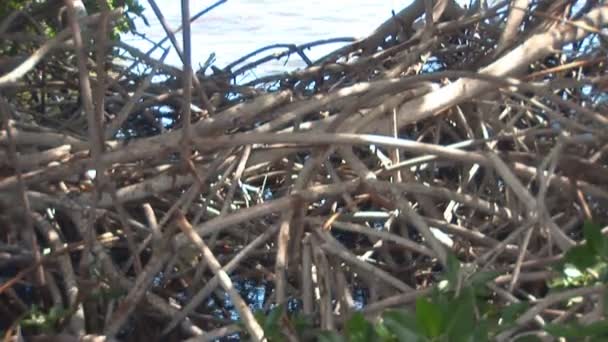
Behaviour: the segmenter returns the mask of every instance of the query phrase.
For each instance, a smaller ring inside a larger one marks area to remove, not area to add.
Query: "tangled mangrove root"
[[[487,301],[500,308],[524,301],[529,304],[512,325],[491,336],[499,340],[543,332],[544,325],[576,321],[583,325],[603,321],[604,271],[577,262],[575,257],[592,250],[599,253],[593,264],[602,266],[608,210],[608,111],[607,44],[608,4],[596,1],[501,1],[491,6],[460,7],[455,1],[415,1],[362,40],[355,40],[315,62],[305,56],[309,48],[332,40],[287,46],[286,52],[265,56],[263,48],[221,69],[207,65],[194,71],[190,59],[190,14],[185,9],[183,52],[169,27],[167,32],[184,63],[183,68],[173,67],[120,41],[107,39],[107,31],[123,12],[106,8],[77,22],[71,7],[69,24],[50,38],[36,28],[36,17],[25,9],[1,18],[0,109],[3,118],[0,134],[0,316],[6,336],[42,334],[40,326],[28,326],[33,313],[44,314],[52,332],[93,339],[156,340],[209,339],[237,334],[261,341],[267,333],[253,312],[279,308],[307,316],[313,329],[339,331],[356,311],[373,320],[390,308],[413,307],[417,297],[428,295],[458,263],[449,287],[457,293],[477,274],[493,274],[484,281]],[[236,81],[264,63],[292,55],[301,57],[309,66],[299,70]],[[300,339],[286,317],[279,331],[291,341]],[[567,277],[558,271],[573,266],[580,275]]]

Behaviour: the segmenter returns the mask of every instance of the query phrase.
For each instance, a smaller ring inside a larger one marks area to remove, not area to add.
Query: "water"
[[[211,53],[215,53],[216,59],[215,65],[221,68],[242,56],[264,46],[279,43],[300,44],[316,40],[340,37],[360,38],[369,34],[379,25],[391,16],[391,10],[397,12],[409,4],[412,0],[336,0],[328,1],[314,0],[310,1],[294,0],[229,0],[200,18],[192,24],[192,61],[196,69],[206,61]],[[166,36],[152,9],[146,8],[145,15],[151,25],[147,28],[140,19],[136,21],[137,28],[151,40],[157,42]],[[255,72],[265,74],[295,69],[306,65],[298,55],[292,55],[288,60],[274,61],[267,63]],[[171,28],[175,29],[181,25],[181,9],[178,0],[156,0]],[[320,46],[305,52],[312,61],[319,58],[345,43]],[[133,36],[127,36],[125,40],[146,52],[153,44]],[[191,0],[191,16],[212,4],[216,1],[210,1]],[[167,57],[166,62],[180,67],[181,62],[177,54],[173,50]],[[285,51],[282,49],[274,49],[257,56],[261,57],[270,53]],[[159,58],[162,53],[158,52],[154,56]],[[177,36],[181,46],[181,35]],[[147,1],[142,1],[142,5],[147,5]],[[171,46],[168,41],[164,46]]]

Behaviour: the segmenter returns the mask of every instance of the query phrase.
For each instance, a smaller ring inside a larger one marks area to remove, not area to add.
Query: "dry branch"
[[[501,273],[487,285],[497,306],[536,296],[532,306],[500,339],[534,332],[535,324],[581,317],[587,323],[599,321],[602,308],[594,299],[603,289],[595,285],[549,295],[543,286],[557,275],[550,268],[563,260],[569,249],[583,243],[583,220],[608,225],[608,101],[606,43],[608,4],[591,0],[575,10],[568,1],[500,1],[489,7],[462,8],[454,0],[415,0],[360,41],[345,37],[300,44],[275,44],[255,50],[221,69],[209,61],[199,71],[192,68],[190,23],[226,1],[220,1],[189,19],[188,1],[182,1],[182,26],[175,31],[162,21],[167,36],[146,53],[106,35],[123,12],[102,7],[101,13],[78,19],[69,0],[69,27],[47,38],[24,9],[0,19],[1,54],[0,59],[0,129],[0,269],[2,276],[0,308],[0,321],[17,322],[28,307],[18,293],[24,287],[38,290],[27,299],[45,308],[60,307],[70,313],[56,329],[79,338],[104,331],[108,339],[140,340],[161,335],[171,340],[203,340],[238,333],[262,340],[265,335],[252,313],[253,306],[266,310],[278,303],[311,316],[317,327],[339,330],[359,304],[371,319],[385,309],[409,305],[439,282],[451,254],[470,266]],[[306,69],[252,78],[245,84],[236,83],[237,76],[251,76],[261,64],[291,56],[305,61]],[[351,42],[314,62],[305,50],[336,41]],[[167,39],[180,56],[182,68],[165,64]],[[558,304],[575,296],[586,297],[584,304],[565,309]],[[159,46],[165,52],[159,60],[150,56]],[[174,34],[183,28],[183,50]],[[155,13],[162,19],[162,10],[150,0]],[[232,323],[237,312],[245,328]],[[98,294],[119,291],[118,299]],[[290,325],[281,328],[293,338]]]

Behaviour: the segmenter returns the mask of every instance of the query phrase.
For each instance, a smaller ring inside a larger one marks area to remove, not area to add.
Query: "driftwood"
[[[263,338],[245,290],[235,291],[235,285],[264,287],[263,306],[291,303],[314,318],[319,327],[336,330],[353,311],[355,298],[371,318],[386,308],[407,305],[434,285],[451,252],[464,264],[502,274],[487,285],[496,294],[496,303],[508,304],[532,292],[535,304],[517,320],[518,328],[503,332],[502,339],[575,314],[590,323],[603,315],[597,296],[603,289],[594,286],[548,295],[544,284],[555,275],[550,268],[583,239],[580,228],[585,220],[608,225],[608,90],[606,40],[608,5],[593,0],[576,7],[569,1],[502,1],[486,9],[478,4],[465,9],[452,0],[415,1],[362,40],[338,39],[350,43],[315,62],[306,57],[306,50],[334,39],[302,45],[279,44],[257,50],[222,69],[213,66],[194,71],[190,57],[190,16],[187,1],[182,1],[184,42],[163,22],[169,40],[181,56],[184,68],[175,68],[122,42],[107,40],[107,33],[122,11],[107,9],[77,21],[72,6],[68,6],[69,25],[52,38],[12,23],[25,12],[0,19],[0,39],[18,53],[0,59],[0,225],[1,253],[0,316],[4,322],[17,322],[31,302],[43,308],[58,307],[69,312],[56,328],[74,337],[93,334],[137,340],[145,338],[203,339],[233,334],[242,328],[230,320],[236,309],[250,337]],[[235,82],[265,62],[290,56],[304,58],[307,68]],[[576,312],[547,313],[550,308],[577,295],[586,299]],[[33,289],[27,299],[18,293],[23,286]],[[261,55],[275,48],[287,49],[279,54]],[[99,295],[112,291],[122,293],[117,298]]]

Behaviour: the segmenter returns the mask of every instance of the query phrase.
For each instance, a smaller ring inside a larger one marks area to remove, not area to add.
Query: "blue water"
[[[287,43],[300,44],[316,40],[340,37],[360,38],[369,34],[379,25],[391,16],[391,10],[397,12],[409,4],[412,0],[313,0],[309,1],[279,0],[229,0],[192,23],[192,61],[195,68],[206,61],[211,53],[216,53],[216,66],[221,68],[242,56],[264,46],[279,43]],[[136,21],[137,28],[151,40],[156,42],[164,38],[165,34],[152,9],[146,8],[145,15],[151,25],[147,28],[140,19]],[[264,74],[296,69],[305,65],[299,56],[293,55],[288,60],[274,61],[267,63],[255,71]],[[181,13],[180,2],[176,0],[156,0],[170,26],[174,29],[181,25]],[[314,60],[341,46],[341,44],[333,44],[314,48],[306,52],[310,59]],[[206,8],[216,1],[191,0],[191,16]],[[127,36],[125,40],[146,52],[153,44],[133,36]],[[177,54],[172,50],[166,60],[169,64],[180,66],[181,62]],[[258,56],[284,51],[280,49],[275,49]],[[157,58],[161,55],[160,51],[153,55]],[[177,35],[181,46],[181,35]],[[148,2],[141,0],[145,7]],[[168,41],[164,46],[171,46]]]

